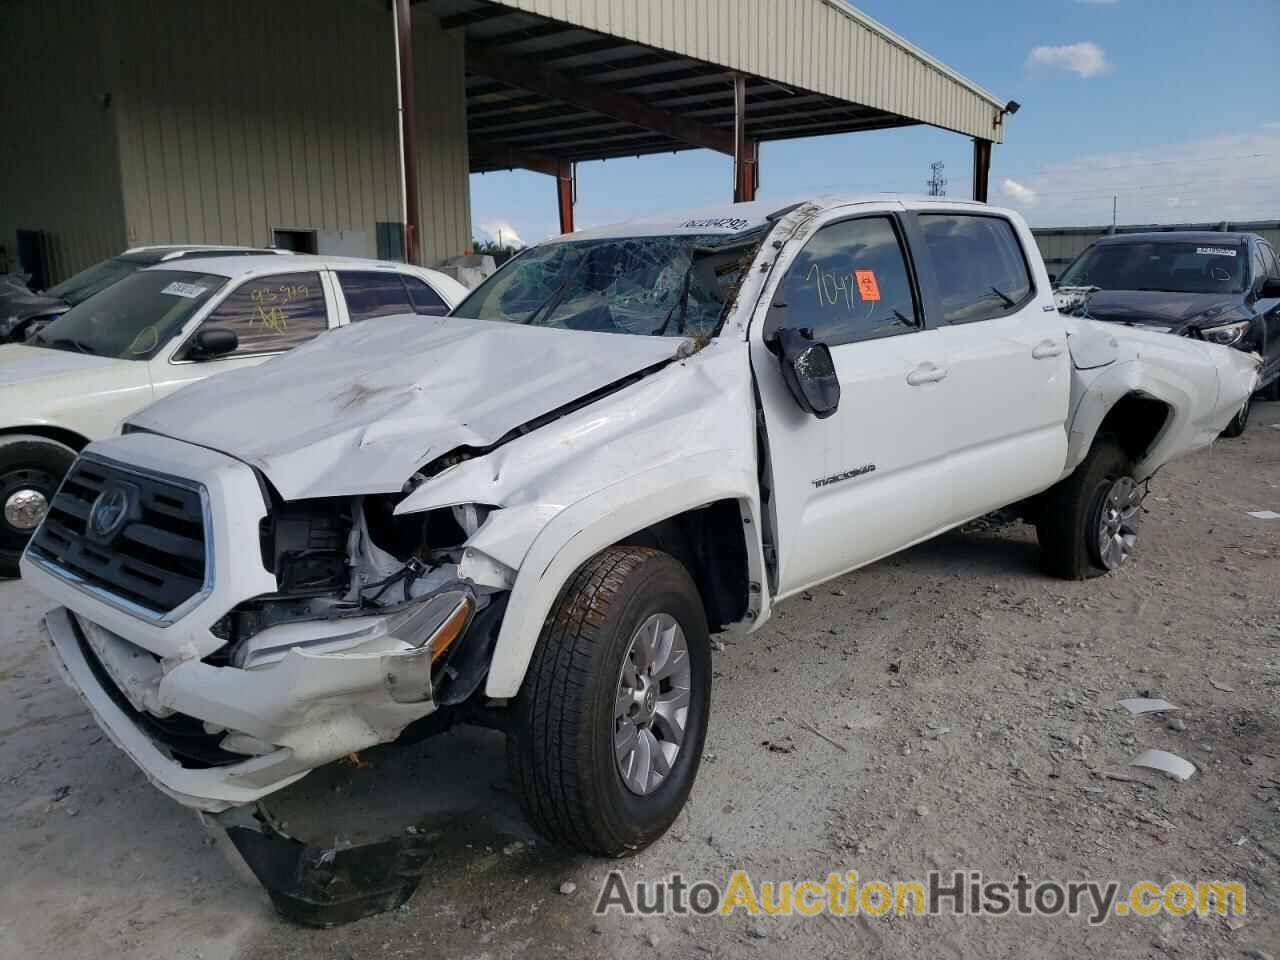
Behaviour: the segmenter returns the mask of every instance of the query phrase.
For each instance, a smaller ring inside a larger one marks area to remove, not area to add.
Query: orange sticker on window
[[[866,301],[880,301],[880,294],[876,277],[874,271],[869,269],[859,269],[854,271],[861,298]]]

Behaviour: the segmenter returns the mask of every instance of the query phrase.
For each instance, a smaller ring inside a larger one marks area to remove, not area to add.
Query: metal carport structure
[[[556,176],[562,231],[572,231],[573,165],[579,161],[706,148],[734,157],[734,200],[753,199],[760,175],[758,144],[766,141],[926,124],[972,137],[974,154],[973,198],[985,201],[992,144],[1002,140],[1005,115],[1018,107],[994,96],[842,0],[421,0],[414,6],[437,17],[442,28],[465,34],[467,130],[471,172],[524,168]]]

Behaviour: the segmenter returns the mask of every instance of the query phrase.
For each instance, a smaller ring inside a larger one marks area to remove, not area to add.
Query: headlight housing
[[[1226,346],[1233,346],[1239,343],[1247,334],[1251,325],[1251,321],[1245,320],[1203,328],[1200,332],[1204,339],[1209,342]]]

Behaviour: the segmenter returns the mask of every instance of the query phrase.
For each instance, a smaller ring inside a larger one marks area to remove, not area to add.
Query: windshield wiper
[[[1007,308],[1012,308],[1016,306],[1016,302],[1006,294],[993,285],[990,289],[997,297],[1001,299]]]

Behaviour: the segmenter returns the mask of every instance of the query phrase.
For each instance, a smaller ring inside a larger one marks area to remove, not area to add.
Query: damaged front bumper
[[[390,615],[280,626],[259,635],[262,664],[252,670],[197,661],[165,662],[63,607],[48,613],[44,625],[59,673],[81,694],[106,734],[138,765],[155,786],[188,807],[214,813],[253,802],[299,779],[312,769],[359,750],[394,739],[408,725],[437,709],[432,694],[433,641],[410,646],[396,637],[397,630],[414,617],[419,628],[430,603],[416,604],[409,617]]]

